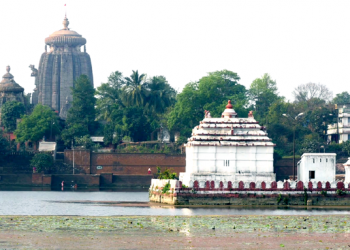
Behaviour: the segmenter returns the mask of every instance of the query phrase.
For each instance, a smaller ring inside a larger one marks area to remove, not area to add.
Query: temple
[[[10,72],[11,69],[9,65],[6,68],[7,73],[3,75],[3,79],[0,83],[0,125],[1,123],[1,109],[3,105],[7,102],[14,101],[20,102],[25,105],[25,99],[23,94],[24,90],[20,85],[15,82],[14,77]]]
[[[263,129],[254,118],[252,112],[249,112],[248,118],[238,118],[229,100],[226,108],[222,114],[221,118],[211,118],[210,112],[207,110],[204,120],[200,122],[200,125],[195,127],[192,132],[192,137],[188,139],[186,146],[186,173],[180,173],[180,180],[184,185],[191,186],[194,181],[205,182],[209,180],[226,183],[229,181],[233,182],[244,181],[252,182],[261,181],[270,182],[275,180],[275,176],[273,166],[273,157],[274,145]]]
[[[72,100],[71,87],[74,87],[74,82],[79,76],[83,74],[87,75],[92,85],[93,85],[93,77],[91,61],[89,54],[86,51],[86,39],[76,32],[69,29],[69,21],[65,16],[63,23],[64,28],[55,32],[45,39],[45,51],[41,57],[38,70],[35,69],[33,65],[30,66],[32,70],[32,76],[36,77],[35,81],[36,87],[33,94],[32,102],[34,105],[38,103],[49,106],[60,113],[61,118],[65,119],[66,112],[61,112]],[[83,51],[80,50],[83,45],[84,47]],[[49,50],[46,49],[49,45]]]

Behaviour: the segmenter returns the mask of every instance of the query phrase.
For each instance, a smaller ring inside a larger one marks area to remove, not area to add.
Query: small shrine
[[[9,65],[6,68],[7,73],[3,75],[3,79],[0,83],[0,124],[1,122],[1,109],[3,105],[7,102],[14,101],[20,102],[24,104],[25,102],[24,93],[23,95],[24,90],[20,85],[15,82],[14,77],[10,72],[11,69]]]
[[[274,173],[273,160],[274,144],[267,134],[254,118],[252,111],[250,111],[247,118],[238,118],[230,100],[226,108],[222,114],[221,118],[212,118],[210,112],[206,110],[204,119],[192,131],[192,136],[185,145],[186,149],[186,173],[180,173],[180,180],[183,184],[188,186],[195,181],[202,182],[210,180],[218,182],[228,183],[228,181],[235,182],[241,181],[248,182],[270,182],[275,181],[276,177]]]

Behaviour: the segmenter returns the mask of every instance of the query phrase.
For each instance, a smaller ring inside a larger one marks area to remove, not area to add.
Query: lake
[[[299,209],[283,208],[279,209],[273,208],[220,208],[207,207],[197,208],[188,207],[184,208],[175,208],[170,206],[160,207],[159,205],[151,206],[148,205],[148,192],[142,191],[89,191],[71,191],[73,190],[63,191],[0,191],[0,215],[60,215],[83,216],[129,216],[150,215],[157,216],[194,215],[307,215],[340,214],[350,214],[349,208],[343,209]],[[128,204],[124,206],[123,203]]]

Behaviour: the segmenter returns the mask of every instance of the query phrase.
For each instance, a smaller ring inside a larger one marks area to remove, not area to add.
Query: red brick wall
[[[162,171],[170,167],[175,173],[185,172],[186,159],[185,155],[148,154],[128,154],[106,153],[91,153],[87,150],[75,150],[74,158],[76,173],[92,174],[111,173],[121,175],[125,174],[142,175],[148,175],[148,168],[151,168],[152,174],[157,172],[157,166],[161,167]],[[72,161],[73,155],[71,150],[65,150],[65,163],[72,165]],[[102,166],[102,169],[97,169],[97,166]]]
[[[28,186],[32,185],[32,174],[0,174],[0,185],[19,185]]]
[[[167,168],[171,168],[177,173],[185,171],[186,160],[185,155],[177,155],[155,154],[127,154],[105,153],[92,153],[91,162],[91,173],[112,173],[120,175],[123,174],[127,174],[148,175],[148,168],[151,168],[152,173],[157,173],[157,166],[161,167],[162,171]],[[99,170],[98,171],[97,166],[102,166],[103,169]]]
[[[74,175],[68,174],[66,175],[52,175],[52,187],[55,188],[61,187],[61,182],[64,181],[65,183],[65,187],[68,187],[75,183],[79,186],[99,186],[100,184],[100,176],[98,175],[88,175],[80,174]]]
[[[91,155],[90,150],[74,150],[74,154],[75,174],[90,174],[90,157]],[[64,153],[64,161],[66,164],[73,165],[73,151],[71,150],[65,150]]]

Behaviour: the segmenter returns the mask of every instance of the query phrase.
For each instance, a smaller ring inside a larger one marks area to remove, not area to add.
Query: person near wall
[[[148,174],[151,174],[151,169],[149,167],[148,172]]]

